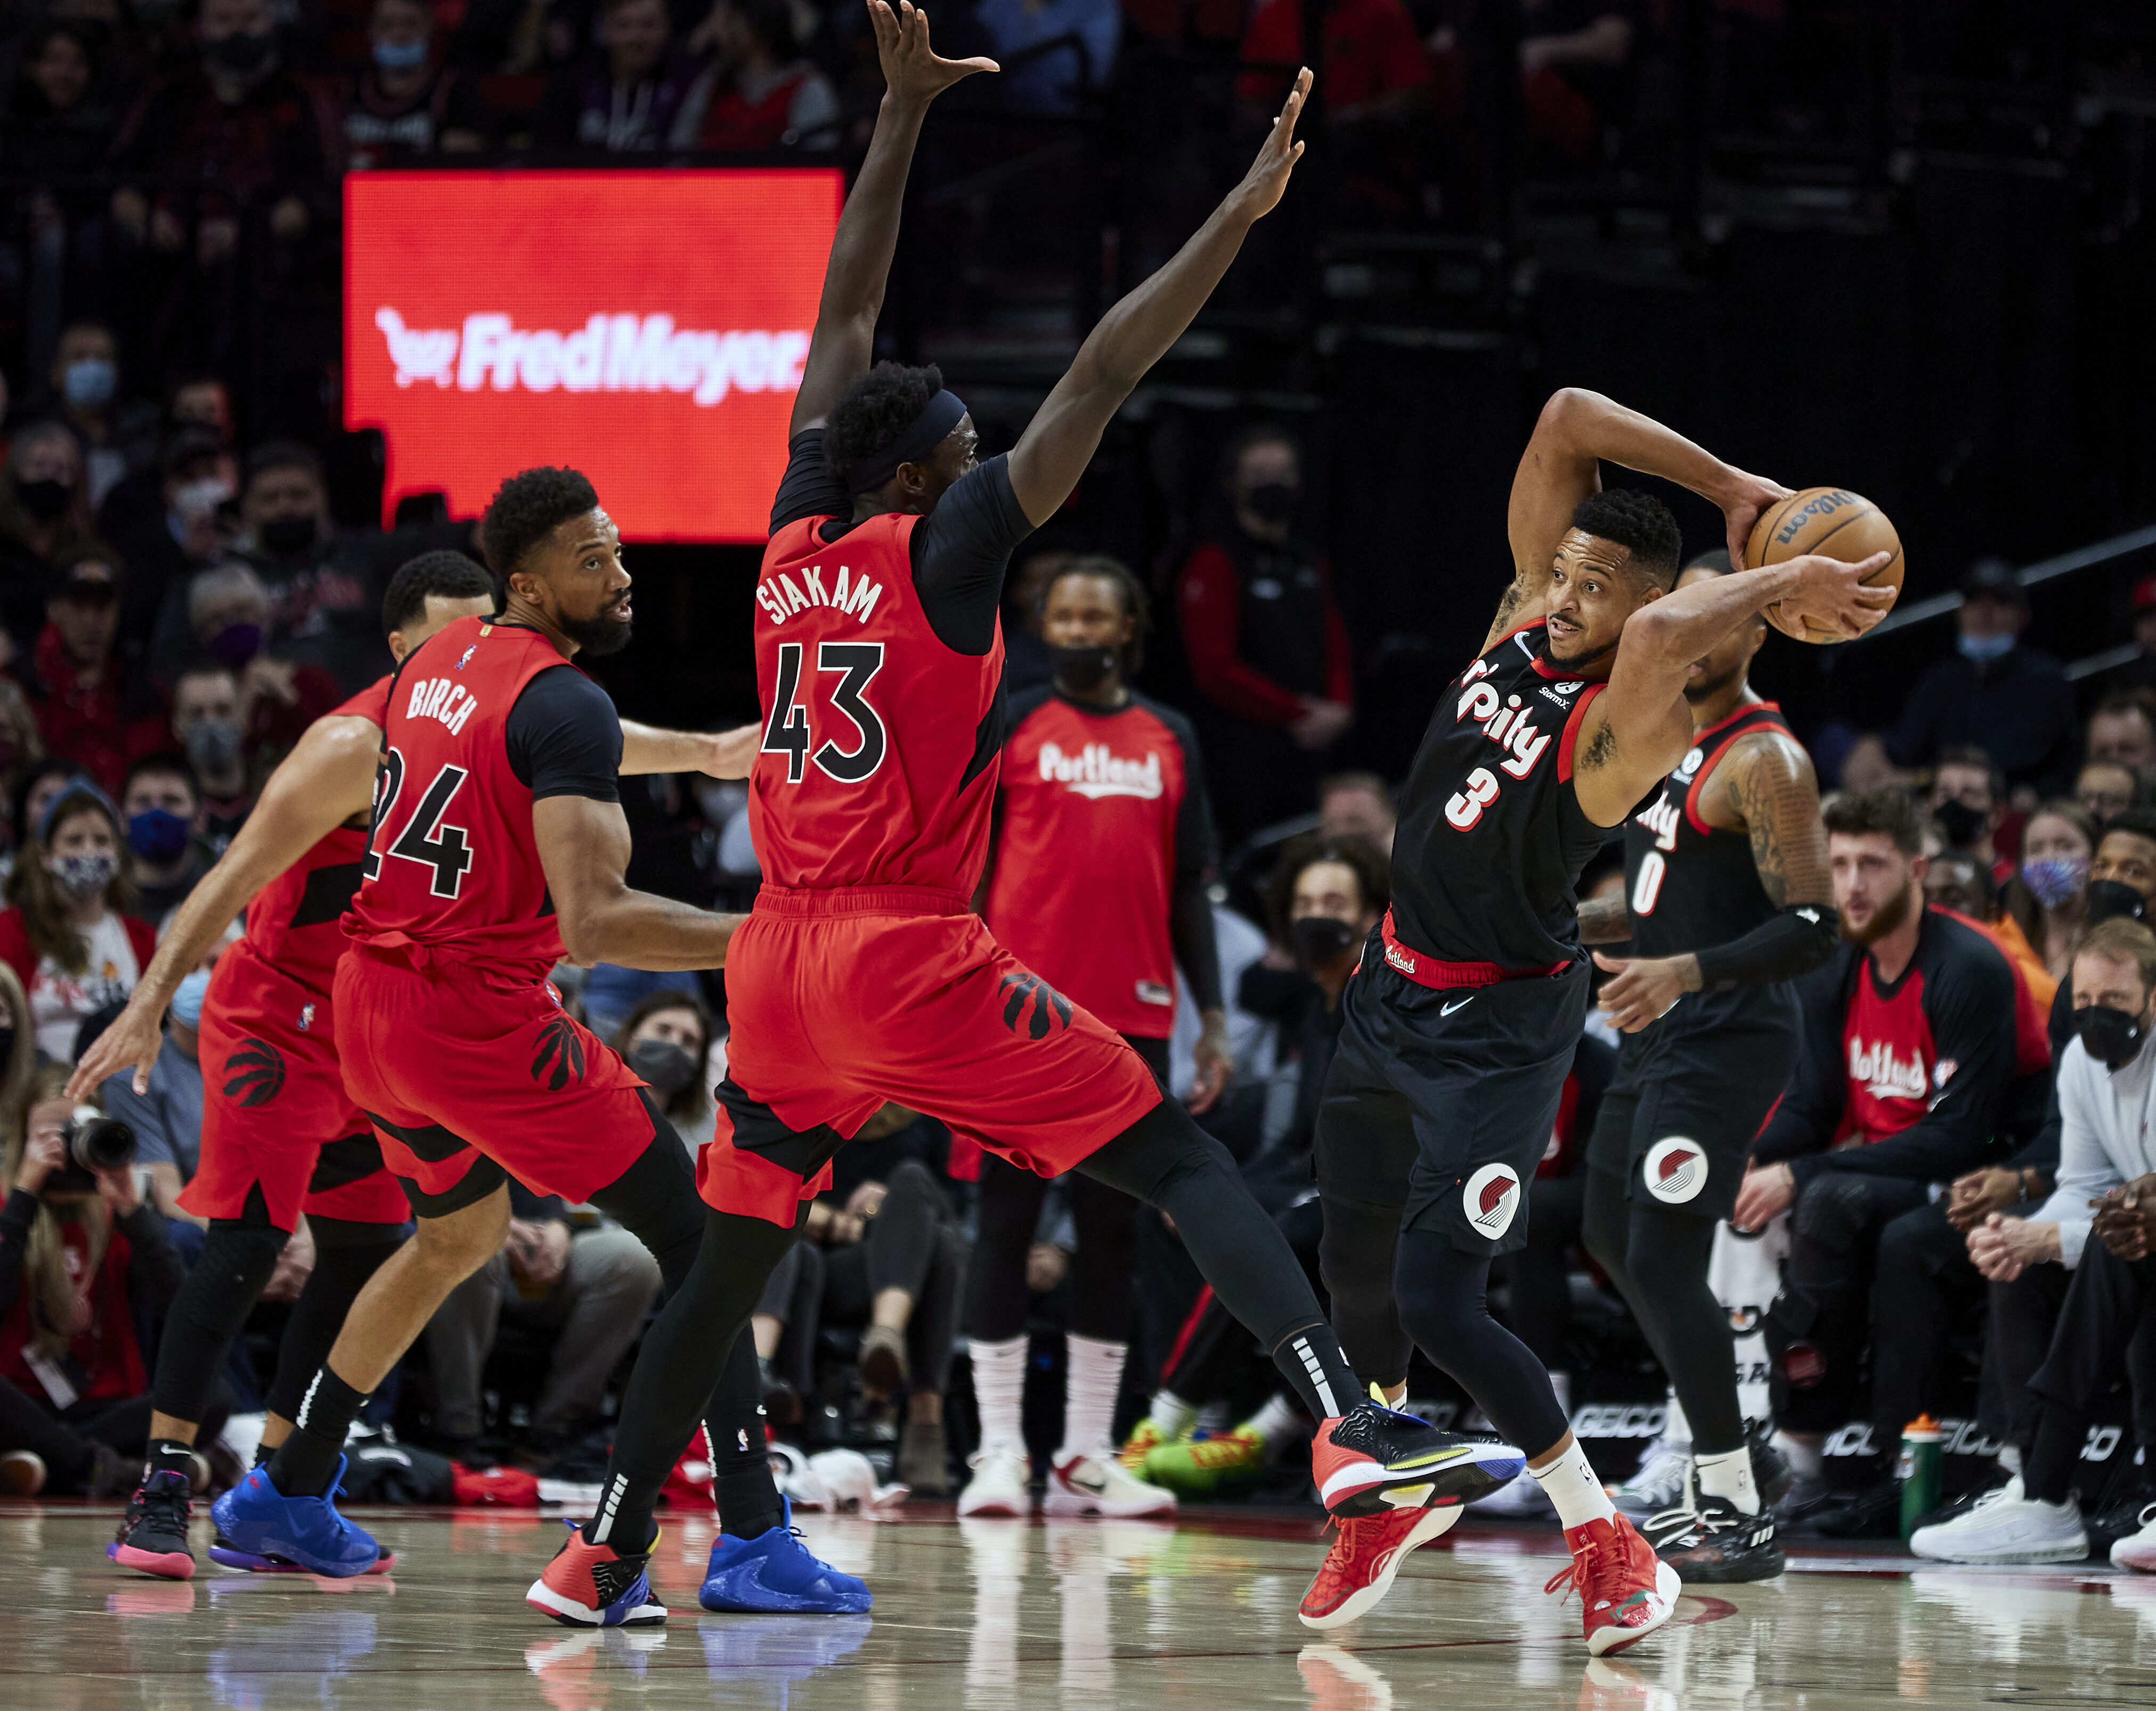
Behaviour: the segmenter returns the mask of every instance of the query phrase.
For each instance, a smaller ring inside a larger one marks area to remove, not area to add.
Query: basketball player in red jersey
[[[189,1579],[196,1565],[188,1541],[193,1444],[208,1394],[303,1209],[316,1246],[317,1260],[289,1320],[268,1399],[264,1444],[272,1450],[287,1434],[300,1396],[360,1288],[401,1244],[408,1209],[364,1118],[345,1095],[335,1052],[330,986],[346,943],[338,921],[357,882],[370,802],[388,678],[316,722],[270,777],[239,836],[179,909],[122,1014],[85,1055],[69,1083],[77,1099],[131,1067],[141,1093],[162,1045],[162,1020],[175,991],[245,909],[247,935],[221,955],[203,1003],[199,1030],[204,1103],[199,1170],[180,1198],[186,1209],[210,1221],[203,1253],[179,1293],[159,1344],[145,1477],[106,1555],[123,1565],[166,1578]],[[491,586],[485,570],[460,554],[436,551],[408,562],[393,576],[382,607],[388,646],[398,660],[454,618],[491,609]],[[228,1567],[273,1569],[270,1557],[241,1557],[220,1541],[211,1555]]]
[[[658,1488],[702,1401],[689,1378],[699,1343],[743,1324],[840,1145],[889,1099],[938,1118],[1011,1161],[1051,1176],[1073,1168],[1168,1210],[1214,1290],[1270,1350],[1318,1420],[1317,1483],[1332,1507],[1382,1508],[1389,1492],[1476,1495],[1518,1471],[1517,1451],[1450,1437],[1364,1401],[1286,1242],[1245,1191],[1229,1157],[1160,1087],[1128,1043],[999,948],[970,904],[983,866],[1004,724],[998,605],[1011,549],[1065,503],[1116,408],[1204,305],[1255,222],[1276,203],[1301,147],[1292,134],[1310,80],[1304,72],[1250,172],[1174,259],[1105,315],[1010,454],[977,464],[971,418],[932,370],[868,366],[911,152],[930,100],[988,62],[940,60],[913,6],[868,0],[887,87],[870,150],[839,223],[793,420],[790,461],[777,498],[753,620],[766,730],[751,782],[752,826],[765,883],[727,957],[732,1032],[717,1135],[698,1163],[711,1227],[689,1281],[651,1332],[629,1389],[588,1555],[557,1558],[542,1584],[566,1601],[594,1577],[639,1573]]]
[[[1486,1311],[1489,1263],[1525,1242],[1525,1181],[1546,1148],[1585,1013],[1589,970],[1579,947],[1573,889],[1586,861],[1686,754],[1694,727],[1683,694],[1693,663],[1769,603],[1818,614],[1819,628],[1847,636],[1870,628],[1892,597],[1858,586],[1886,556],[1853,566],[1814,556],[1676,590],[1680,538],[1666,507],[1644,493],[1600,489],[1604,459],[1686,485],[1721,508],[1737,551],[1761,508],[1785,490],[1724,464],[1662,426],[1590,393],[1562,391],[1545,407],[1517,472],[1507,516],[1516,573],[1478,657],[1440,696],[1404,791],[1394,855],[1394,903],[1346,993],[1342,1042],[1328,1076],[1313,1155],[1326,1221],[1327,1280],[1337,1303],[1390,1286],[1401,1329],[1517,1443],[1560,1515],[1575,1563],[1558,1580],[1579,1588],[1589,1648],[1598,1653],[1630,1645],[1669,1619],[1679,1580],[1608,1501],[1533,1355]],[[1375,1602],[1408,1550],[1444,1528],[1443,1516],[1402,1514],[1345,1521],[1305,1606],[1333,1612],[1357,1596]],[[1404,1374],[1404,1347],[1352,1350],[1360,1370],[1391,1382]],[[1391,1276],[1361,1264],[1342,1277],[1330,1256],[1392,1252]],[[1342,1312],[1342,1323],[1383,1324],[1379,1314]]]
[[[1113,559],[1079,557],[1055,574],[1040,593],[1040,629],[1055,658],[1053,681],[1013,701],[1001,771],[998,824],[985,917],[998,940],[1024,964],[1126,1038],[1165,1087],[1179,964],[1202,1017],[1192,1110],[1207,1109],[1221,1093],[1230,1063],[1206,868],[1214,858],[1214,836],[1196,735],[1185,716],[1132,690],[1127,679],[1142,662],[1147,596],[1128,569]],[[1065,1188],[1078,1242],[1069,1282],[1063,1443],[1049,1468],[1045,1513],[1126,1517],[1174,1509],[1173,1493],[1135,1478],[1117,1461],[1111,1436],[1131,1316],[1136,1201],[1096,1179],[1074,1171]],[[1025,1264],[1048,1186],[1041,1176],[991,1155],[982,1161],[978,1234],[969,1267],[965,1326],[981,1422],[981,1448],[959,1514],[1029,1514],[1032,1501],[1020,1408],[1027,1360]]]

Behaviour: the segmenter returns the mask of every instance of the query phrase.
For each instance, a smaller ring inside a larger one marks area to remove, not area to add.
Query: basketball
[[[1901,588],[1906,571],[1898,534],[1882,510],[1861,495],[1840,488],[1815,487],[1800,491],[1763,511],[1746,543],[1745,569],[1758,569],[1808,554],[1820,554],[1846,562],[1858,562],[1883,550],[1893,555],[1888,563],[1866,579],[1865,587]],[[1777,629],[1801,641],[1820,645],[1852,639],[1784,616],[1779,602],[1766,607],[1764,616]]]

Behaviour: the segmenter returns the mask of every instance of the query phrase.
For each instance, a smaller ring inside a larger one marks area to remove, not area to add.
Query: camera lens
[[[93,1112],[83,1112],[70,1126],[69,1150],[72,1160],[84,1169],[93,1171],[118,1169],[131,1165],[136,1154],[136,1140],[133,1130],[124,1122]]]

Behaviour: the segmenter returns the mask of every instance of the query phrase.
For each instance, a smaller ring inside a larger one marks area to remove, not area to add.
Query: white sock
[[[1773,1442],[1781,1449],[1791,1465],[1793,1472],[1799,1478],[1819,1478],[1824,1473],[1823,1437],[1811,1433],[1798,1434],[1783,1432],[1776,1434]]]
[[[1069,1334],[1066,1340],[1065,1417],[1063,1442],[1056,1458],[1060,1463],[1074,1456],[1106,1457],[1114,1453],[1111,1435],[1114,1413],[1127,1350],[1127,1344]]]
[[[2009,1444],[2002,1446],[1996,1457],[1997,1463],[2011,1475],[2019,1475],[2022,1470],[2022,1455],[2017,1445]]]
[[[1269,1447],[1276,1446],[1299,1430],[1306,1417],[1297,1403],[1287,1392],[1276,1392],[1245,1425],[1257,1432]]]
[[[1577,1441],[1544,1468],[1531,1469],[1558,1514],[1562,1524],[1568,1530],[1594,1520],[1613,1519],[1617,1513]]]
[[[1404,1379],[1398,1386],[1383,1391],[1385,1406],[1397,1410],[1404,1404],[1407,1398],[1408,1386]]]
[[[1005,1341],[990,1343],[969,1339],[973,1381],[981,1428],[981,1455],[1026,1455],[1023,1424],[1023,1397],[1029,1346],[1028,1338],[1022,1334]]]
[[[1149,1417],[1165,1438],[1173,1441],[1188,1433],[1198,1411],[1196,1406],[1164,1389],[1155,1393],[1149,1408]]]
[[[1698,1455],[1695,1459],[1699,1493],[1703,1496],[1717,1496],[1732,1502],[1742,1514],[1751,1514],[1759,1513],[1759,1495],[1753,1481],[1748,1446],[1717,1455]]]
[[[1687,1416],[1672,1387],[1667,1394],[1666,1421],[1663,1433],[1664,1437],[1673,1443],[1688,1443],[1691,1442],[1691,1432]]]

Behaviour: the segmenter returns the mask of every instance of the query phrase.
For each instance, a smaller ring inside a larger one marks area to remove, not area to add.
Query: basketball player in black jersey
[[[1584,863],[1692,746],[1692,720],[1682,694],[1695,663],[1771,602],[1810,613],[1831,634],[1861,634],[1892,600],[1859,584],[1885,557],[1851,566],[1811,556],[1676,589],[1679,532],[1666,506],[1642,492],[1601,491],[1603,459],[1684,484],[1722,510],[1733,550],[1782,488],[1727,465],[1662,426],[1589,392],[1563,391],[1546,405],[1517,473],[1507,517],[1516,572],[1479,657],[1441,694],[1403,794],[1394,853],[1394,902],[1347,992],[1342,1038],[1327,1083],[1313,1156],[1327,1222],[1322,1259],[1335,1300],[1390,1287],[1405,1335],[1463,1386],[1507,1439],[1521,1446],[1565,1527],[1590,1651],[1628,1646],[1668,1619],[1680,1581],[1608,1501],[1533,1355],[1488,1314],[1485,1297],[1491,1259],[1524,1243],[1526,1180],[1545,1150],[1587,1007],[1589,971],[1578,944],[1573,888]],[[1387,1573],[1421,1524],[1412,1514],[1348,1524],[1321,1575]],[[1388,1387],[1404,1381],[1405,1346],[1347,1350],[1359,1375]]]
[[[1787,1471],[1774,1452],[1750,1444],[1738,1400],[1728,1319],[1707,1283],[1715,1226],[1732,1211],[1750,1145],[1788,1085],[1799,1052],[1799,1005],[1789,981],[1830,960],[1840,942],[1815,773],[1775,706],[1751,690],[1748,672],[1768,628],[1757,616],[1741,624],[1691,667],[1683,692],[1694,725],[1692,746],[1661,788],[1625,824],[1626,884],[1623,896],[1581,905],[1579,937],[1589,945],[1630,939],[1631,960],[1594,959],[1611,973],[1599,1005],[1625,1033],[1617,1078],[1604,1100],[1589,1148],[1583,1233],[1587,1246],[1629,1301],[1691,1423],[1694,1463],[1685,1501],[1645,1533],[1686,1583],[1759,1580],[1783,1570],[1771,1505]],[[1718,549],[1687,566],[1678,589],[1730,573],[1730,558]],[[1765,1493],[1755,1478],[1753,1457],[1774,1472]]]

